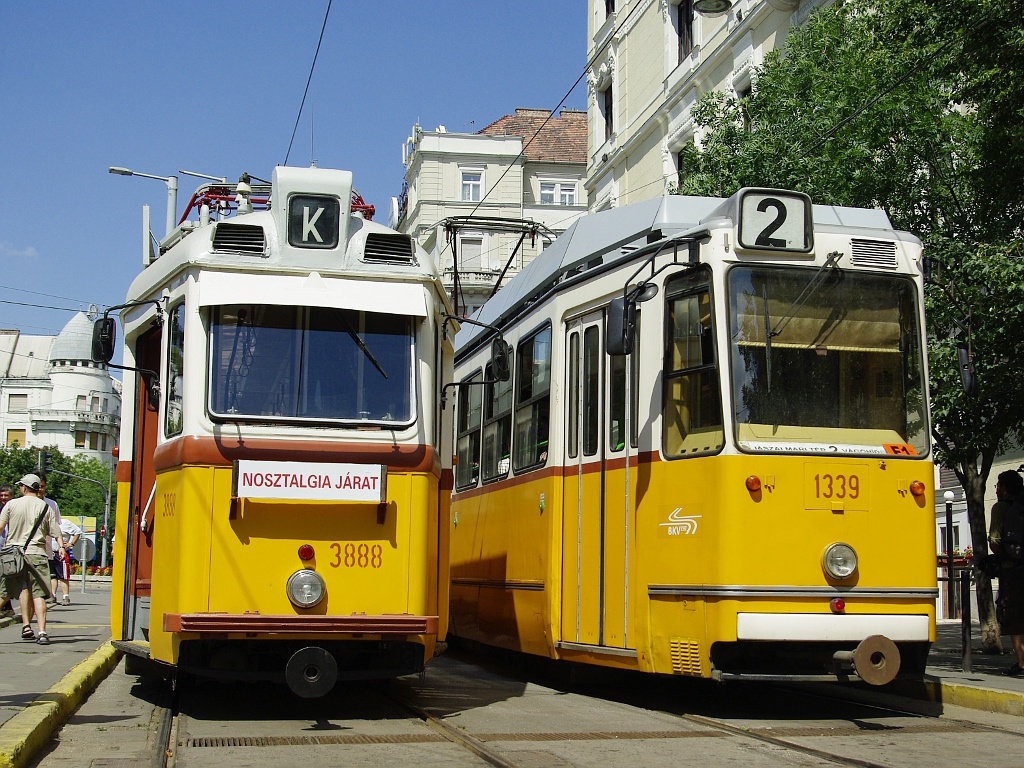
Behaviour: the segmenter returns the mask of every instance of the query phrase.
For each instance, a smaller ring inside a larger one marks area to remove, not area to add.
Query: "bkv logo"
[[[666,529],[667,535],[672,536],[685,536],[696,535],[698,531],[698,522],[702,516],[700,515],[689,515],[683,514],[683,508],[676,508],[669,513],[667,522],[659,524]]]

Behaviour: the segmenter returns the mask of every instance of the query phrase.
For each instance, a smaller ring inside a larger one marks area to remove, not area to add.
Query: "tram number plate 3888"
[[[805,508],[810,509],[856,510],[867,509],[868,495],[866,467],[854,465],[826,464],[810,463],[805,466],[805,479],[804,488]]]
[[[350,542],[346,543],[333,542],[330,546],[331,553],[328,564],[333,568],[366,568],[377,569],[383,566],[383,548],[381,544],[355,543]]]

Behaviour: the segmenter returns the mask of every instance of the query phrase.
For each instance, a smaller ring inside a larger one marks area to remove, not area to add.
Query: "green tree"
[[[104,511],[103,490],[95,483],[80,479],[84,477],[95,481],[107,488],[110,481],[110,513],[107,535],[112,535],[116,505],[116,483],[112,481],[109,468],[95,459],[65,455],[52,445],[41,448],[26,448],[12,447],[0,449],[0,482],[14,486],[25,474],[39,473],[39,452],[45,451],[51,454],[52,471],[47,477],[47,495],[56,501],[63,515],[95,517],[98,524],[102,524]],[[15,486],[15,497],[19,493]]]
[[[948,0],[852,0],[815,12],[804,26],[790,31],[783,51],[770,53],[758,73],[751,95],[743,100],[717,93],[705,94],[693,110],[702,145],[685,149],[678,193],[728,196],[742,186],[773,186],[805,191],[818,203],[883,208],[897,227],[920,235],[938,269],[926,292],[935,459],[955,470],[965,492],[975,553],[987,552],[984,491],[994,458],[1024,436],[1024,389],[1019,330],[1024,309],[1024,267],[1021,222],[1024,211],[1024,99],[1016,75],[1024,71],[1024,19],[1010,0],[988,0],[969,8]],[[968,398],[961,388],[956,343],[969,343],[977,368],[980,396]],[[977,587],[985,647],[999,648],[990,585],[983,577]]]

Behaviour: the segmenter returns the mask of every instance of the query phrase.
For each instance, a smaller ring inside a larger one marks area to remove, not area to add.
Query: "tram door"
[[[136,376],[135,409],[135,425],[130,498],[131,520],[129,524],[126,554],[126,582],[122,637],[127,640],[146,640],[148,633],[152,576],[155,474],[153,456],[157,444],[158,412],[150,403],[149,390],[142,374]],[[148,371],[160,371],[161,329],[157,327],[143,334],[137,342],[136,353],[137,366]]]
[[[629,542],[621,480],[608,477],[609,447],[606,438],[608,423],[608,358],[604,351],[604,315],[600,311],[571,322],[566,329],[566,450],[563,479],[562,642],[622,648],[626,646],[625,627],[627,579],[625,575]]]

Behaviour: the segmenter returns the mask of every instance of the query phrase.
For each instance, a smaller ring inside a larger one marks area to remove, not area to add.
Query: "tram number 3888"
[[[365,543],[355,544],[350,542],[345,544],[334,542],[330,546],[333,555],[328,564],[333,568],[343,567],[348,568],[372,568],[377,569],[383,566],[383,547],[379,544],[370,545]]]

